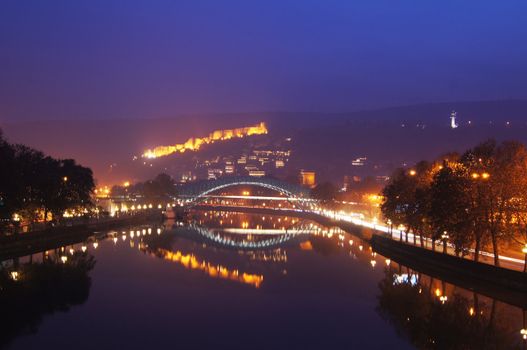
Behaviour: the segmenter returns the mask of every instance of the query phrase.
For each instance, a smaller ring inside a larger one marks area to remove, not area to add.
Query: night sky
[[[285,111],[309,111],[340,112],[427,102],[527,98],[527,2],[521,0],[495,1],[307,1],[247,1],[192,0],[186,1],[128,1],[106,0],[83,1],[3,0],[0,4],[0,120],[47,119],[158,118],[190,113]]]

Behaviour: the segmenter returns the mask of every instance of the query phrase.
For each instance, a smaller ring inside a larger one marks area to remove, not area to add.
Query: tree
[[[15,165],[15,156],[13,147],[4,139],[2,130],[0,128],[0,229],[6,226],[12,215],[20,206],[20,201],[14,199],[22,197],[22,189],[17,180]]]
[[[144,198],[144,200],[151,201],[162,200],[160,201],[172,200],[177,194],[175,183],[173,179],[168,175],[163,173],[156,176],[154,179],[143,182],[139,182],[127,188],[120,186],[113,186],[111,192],[112,196],[123,196],[127,195]]]
[[[392,225],[399,226],[408,224],[409,213],[413,210],[415,182],[407,173],[404,169],[398,169],[391,178],[389,184],[382,190],[383,201],[381,205],[381,212],[385,218],[391,221]],[[408,241],[408,230],[406,233],[406,241]]]
[[[466,170],[458,163],[452,164],[445,163],[442,169],[438,171],[434,178],[431,186],[430,207],[430,223],[433,230],[432,237],[434,242],[442,237],[444,242],[446,251],[446,242],[447,236],[455,245],[456,254],[462,253],[467,251],[472,241],[470,235],[472,231],[469,218],[471,216],[470,207],[470,194],[468,190],[470,187],[470,181],[466,174]]]
[[[417,163],[414,170],[410,173],[410,181],[413,193],[409,198],[409,202],[408,209],[405,214],[406,218],[406,223],[409,228],[414,234],[414,245],[415,243],[415,237],[419,234],[421,246],[424,246],[424,236],[429,236],[430,228],[429,211],[430,213],[430,189],[432,178],[433,165],[425,161]]]
[[[91,206],[91,195],[94,188],[94,183],[92,171],[77,164],[72,159],[59,160],[46,156],[41,152],[24,145],[14,145],[7,142],[0,131],[0,217],[3,228],[12,223],[16,225],[19,221],[11,221],[15,213],[30,223],[34,222],[42,216],[46,220],[48,212],[52,212],[56,218],[60,218],[66,209]]]
[[[476,239],[476,250],[478,251],[482,241],[488,237],[492,245],[492,250],[494,254],[494,262],[496,266],[500,266],[499,255],[500,243],[510,240],[516,235],[513,228],[518,227],[515,221],[521,219],[517,216],[527,209],[523,203],[522,196],[527,184],[527,151],[523,145],[517,142],[507,141],[498,145],[494,140],[488,140],[466,152],[462,159],[463,164],[468,168],[473,181],[472,190],[474,198],[475,218],[474,223]]]
[[[499,216],[497,217],[502,219],[502,223],[498,226],[497,231],[491,230],[491,238],[495,256],[498,256],[498,249],[500,241],[515,241],[521,244],[527,243],[527,148],[522,144],[517,142],[507,141],[499,145],[497,149],[495,159],[492,176],[490,180],[490,185],[495,187],[499,203]]]
[[[329,182],[324,182],[319,184],[314,188],[311,190],[312,197],[326,203],[335,200],[338,194],[338,190],[336,186]]]

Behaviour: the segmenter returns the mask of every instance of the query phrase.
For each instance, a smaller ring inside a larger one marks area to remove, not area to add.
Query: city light
[[[234,138],[242,138],[247,136],[267,134],[268,130],[265,123],[261,122],[259,124],[247,127],[223,130],[216,130],[209,134],[209,136],[201,138],[189,138],[185,143],[168,146],[159,146],[153,149],[148,149],[143,153],[143,157],[146,158],[153,159],[169,155],[175,153],[182,153],[186,151],[197,151],[204,145],[213,143],[219,141],[228,140]]]
[[[19,278],[19,272],[17,271],[12,271],[10,274],[11,279],[15,281],[17,281]]]

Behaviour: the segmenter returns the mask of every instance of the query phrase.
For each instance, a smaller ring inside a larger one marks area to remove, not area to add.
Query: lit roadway
[[[317,208],[316,210],[312,210],[313,213],[339,221],[349,222],[359,226],[370,228],[377,232],[382,232],[388,235],[391,235],[390,228],[373,220],[365,220],[362,214],[352,213],[347,213],[340,211],[334,211]],[[499,255],[499,259],[503,267],[508,267],[517,270],[522,270],[525,262],[524,258],[518,258],[510,256]],[[405,233],[401,230],[393,228],[393,235],[394,239],[401,240],[405,239]],[[493,263],[494,254],[489,252],[481,251],[480,254],[483,259],[482,259]],[[447,243],[447,249],[450,254],[454,255],[454,247],[451,243]],[[424,240],[425,246],[430,247],[432,246],[432,239],[425,238]],[[414,234],[408,232],[408,243],[413,242],[414,238]],[[443,248],[443,244],[441,240],[439,244],[436,243],[436,250],[441,251]],[[420,236],[415,237],[417,244],[420,244]],[[472,255],[475,253],[474,249],[470,249],[469,251]],[[520,252],[516,256],[520,257]]]

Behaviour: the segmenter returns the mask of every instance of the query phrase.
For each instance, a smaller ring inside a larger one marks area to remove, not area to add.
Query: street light
[[[527,242],[522,249],[522,251],[525,255],[524,272],[527,272]]]
[[[446,253],[446,243],[449,238],[449,234],[448,236],[447,231],[444,231],[441,237],[443,241],[443,253]]]
[[[391,239],[393,239],[393,224],[391,220],[389,219],[387,222],[387,223],[390,227],[390,231]]]
[[[475,172],[471,174],[471,177],[476,180],[480,178],[484,180],[488,180],[490,178],[490,174],[486,172],[481,173],[481,174]]]

